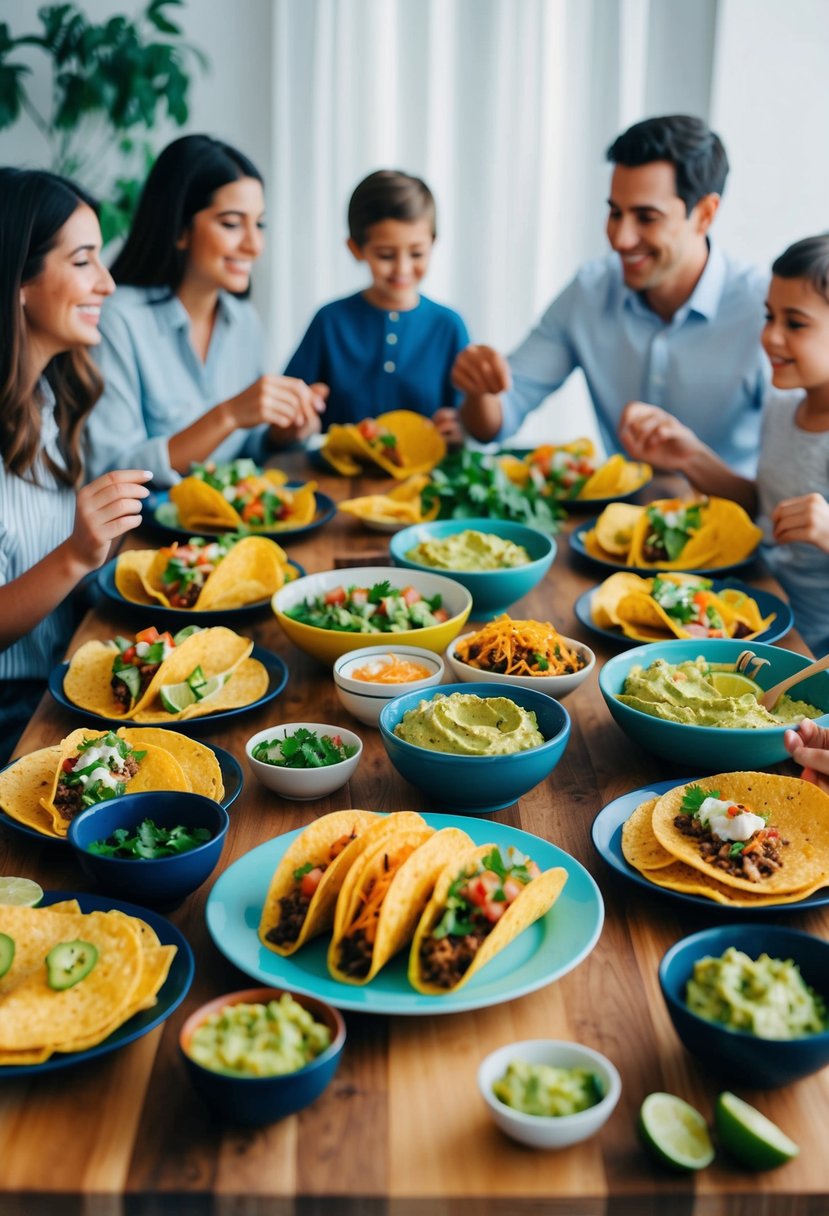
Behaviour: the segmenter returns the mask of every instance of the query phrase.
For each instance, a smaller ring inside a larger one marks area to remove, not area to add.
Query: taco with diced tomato
[[[339,472],[347,476],[356,476],[368,466],[378,468],[399,481],[418,473],[428,473],[446,454],[445,442],[430,419],[413,411],[395,410],[374,418],[366,418],[355,424],[331,425],[320,450],[322,457]]]
[[[249,459],[241,458],[224,464],[210,462],[194,466],[190,475],[170,489],[170,500],[176,507],[181,527],[194,530],[276,530],[310,524],[316,513],[315,482],[288,488],[286,475],[278,469],[262,469]]]

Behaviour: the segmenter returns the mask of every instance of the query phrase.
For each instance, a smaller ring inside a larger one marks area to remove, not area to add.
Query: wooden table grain
[[[511,1216],[547,1213],[574,1216],[824,1216],[829,1210],[829,1166],[824,1145],[829,1119],[829,1070],[780,1091],[737,1091],[776,1121],[801,1145],[801,1156],[779,1170],[758,1175],[745,1172],[722,1156],[698,1176],[670,1174],[653,1163],[636,1139],[636,1114],[645,1095],[658,1089],[680,1094],[710,1118],[720,1081],[687,1056],[674,1034],[658,989],[655,969],[666,948],[686,933],[728,919],[721,909],[699,910],[629,884],[609,870],[591,847],[591,820],[609,800],[652,781],[686,774],[635,747],[610,718],[593,675],[565,701],[573,722],[568,750],[550,778],[494,819],[540,835],[575,856],[597,880],[606,904],[606,921],[596,948],[572,973],[535,993],[495,1007],[447,1016],[408,1018],[346,1013],[348,1039],[340,1071],[320,1101],[296,1116],[257,1132],[224,1126],[204,1109],[190,1086],[178,1053],[177,1032],[188,1013],[212,996],[248,986],[248,980],[217,951],[205,928],[206,884],[169,917],[191,942],[197,974],[187,999],[162,1026],[116,1053],[61,1072],[2,1081],[0,1096],[0,1213],[98,1216],[212,1213],[239,1216]],[[443,810],[402,780],[388,762],[377,732],[352,721],[339,704],[328,672],[288,644],[274,618],[264,616],[249,631],[258,643],[281,654],[290,667],[290,682],[275,703],[206,738],[232,751],[245,768],[245,788],[231,811],[231,826],[219,872],[260,843],[337,808]],[[606,1053],[618,1066],[624,1084],[620,1103],[605,1128],[590,1141],[559,1152],[539,1152],[517,1146],[494,1128],[476,1088],[476,1069],[485,1054],[505,1042],[534,1037],[572,1038]],[[267,793],[246,768],[243,743],[251,734],[275,722],[306,719],[355,726],[365,743],[364,757],[349,787],[315,803],[290,803]],[[577,595],[597,582],[596,572],[568,552],[567,525],[546,580],[512,612],[554,621],[567,636],[584,634],[572,611]],[[386,538],[339,514],[330,525],[285,548],[311,572],[385,558]],[[31,843],[5,829],[0,834],[0,872],[31,875],[49,889],[88,890],[67,848]],[[20,752],[55,743],[78,723],[47,696],[21,739]],[[103,605],[88,614],[72,643],[129,630],[131,620]],[[829,933],[829,914],[817,909],[769,917],[821,935]],[[326,492],[339,500],[365,489],[365,484],[315,474]],[[758,566],[745,575],[758,586],[776,586]],[[591,636],[599,666],[615,649]],[[802,640],[792,632],[782,644],[803,652]]]

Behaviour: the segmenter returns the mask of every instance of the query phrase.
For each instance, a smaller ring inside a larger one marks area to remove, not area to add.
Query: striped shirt
[[[18,578],[69,537],[72,531],[75,513],[75,491],[59,482],[41,462],[36,465],[39,484],[14,475],[0,463],[0,584],[7,584]],[[67,598],[29,633],[0,654],[0,680],[45,678],[62,656],[73,632],[75,621],[71,596]],[[56,463],[63,463],[58,446],[58,431],[54,411],[54,397],[47,381],[41,381],[40,389],[43,400],[41,446]]]

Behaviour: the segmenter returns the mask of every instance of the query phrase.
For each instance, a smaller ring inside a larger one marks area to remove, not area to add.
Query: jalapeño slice
[[[4,976],[11,967],[15,953],[15,943],[13,939],[4,933],[0,933],[0,977]]]
[[[96,964],[98,957],[98,949],[91,943],[77,939],[73,941],[59,943],[50,950],[46,957],[47,981],[52,990],[60,991],[70,988],[85,978]]]

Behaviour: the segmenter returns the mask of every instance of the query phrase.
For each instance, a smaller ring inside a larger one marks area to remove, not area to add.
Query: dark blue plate
[[[635,502],[640,491],[653,479],[650,477],[635,489],[626,494],[607,497],[575,498],[555,498],[555,502],[569,512],[584,513],[582,512],[601,510],[612,503],[619,502]],[[537,448],[531,448],[506,447],[498,450],[496,455],[510,455],[522,460]]]
[[[226,810],[235,802],[241,792],[243,784],[243,774],[240,764],[230,752],[217,746],[210,746],[219,763],[225,792],[220,802]],[[67,838],[47,835],[28,825],[13,818],[0,809],[0,823],[12,831],[35,840],[42,844],[66,845]],[[5,766],[0,772],[17,763],[16,759]]]
[[[794,625],[794,615],[790,605],[774,594],[752,587],[736,579],[714,579],[712,589],[716,594],[727,588],[741,591],[751,596],[756,602],[763,618],[775,612],[776,618],[769,628],[750,640],[772,643],[784,636]],[[634,639],[625,635],[619,630],[600,627],[593,622],[591,611],[592,597],[599,588],[591,588],[579,596],[574,605],[574,612],[580,623],[596,634],[606,638],[623,647],[633,647],[654,639]]]
[[[117,588],[115,581],[115,565],[118,558],[113,558],[102,567],[94,577],[96,591],[105,599],[144,621],[145,625],[153,624],[161,630],[169,628],[173,633],[187,624],[196,623],[203,626],[222,625],[233,628],[245,621],[255,619],[264,615],[270,610],[270,597],[238,607],[195,612],[191,609],[169,608],[159,604],[145,605],[126,599]],[[307,571],[296,561],[289,561],[289,565],[296,569],[298,578],[304,577]]]
[[[596,526],[597,517],[578,525],[570,534],[569,541],[572,551],[597,567],[610,571],[623,571],[648,576],[659,572],[658,567],[650,566],[645,567],[629,565],[596,557],[587,550],[584,540],[585,535]],[[757,548],[749,556],[743,559],[714,567],[703,567],[691,566],[683,569],[683,572],[714,576],[728,571],[746,568],[757,559]]]
[[[144,502],[142,512],[142,525],[169,540],[187,541],[194,535],[215,538],[234,529],[223,529],[219,531],[185,529],[178,523],[176,506],[169,501],[169,491],[151,492]],[[315,489],[317,509],[314,519],[308,524],[292,527],[250,530],[250,535],[267,537],[277,542],[302,537],[316,530],[332,519],[336,512],[336,503],[328,496]],[[286,483],[288,488],[297,489],[301,483],[293,482]]]
[[[653,894],[661,895],[724,915],[735,914],[739,916],[770,914],[774,915],[781,912],[797,912],[829,904],[829,885],[802,900],[788,903],[770,904],[760,907],[725,905],[698,895],[677,891],[655,885],[629,864],[623,854],[621,844],[622,826],[639,804],[648,800],[660,796],[678,785],[684,785],[699,778],[686,777],[653,783],[616,798],[605,806],[594,819],[591,831],[594,846],[607,865],[626,879]]]
[[[57,1053],[43,1063],[17,1066],[12,1065],[0,1066],[0,1079],[10,1079],[64,1069],[112,1052],[141,1037],[167,1019],[183,1000],[189,990],[194,974],[194,958],[189,943],[177,928],[166,918],[146,908],[107,897],[77,892],[49,891],[44,894],[41,907],[64,900],[77,899],[83,912],[118,910],[141,919],[154,929],[162,945],[175,945],[177,950],[167,977],[158,994],[157,1003],[150,1009],[138,1012],[98,1045],[84,1051],[63,1054]]]
[[[262,697],[247,705],[181,721],[173,719],[169,722],[137,722],[127,718],[111,718],[80,707],[69,700],[64,693],[63,682],[70,663],[64,662],[51,671],[48,682],[49,691],[59,704],[85,720],[115,729],[119,726],[169,727],[185,734],[209,733],[221,725],[227,725],[242,715],[260,708],[277,697],[284,688],[288,678],[288,668],[280,656],[255,644],[251,656],[261,662],[267,670],[269,679],[268,688]]]

